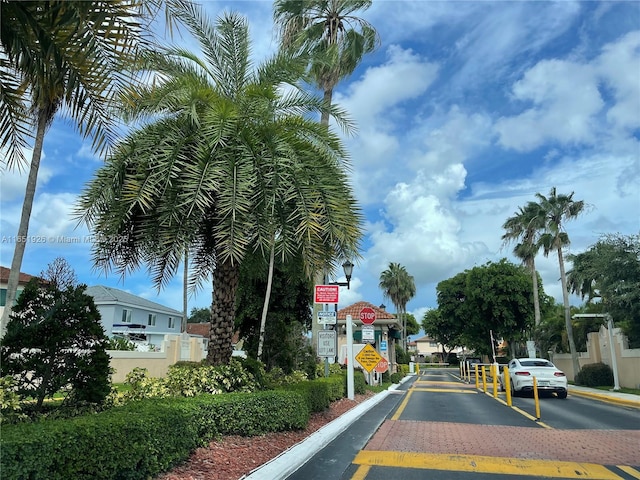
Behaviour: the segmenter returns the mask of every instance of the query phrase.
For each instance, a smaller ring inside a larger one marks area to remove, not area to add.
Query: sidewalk
[[[639,408],[640,408],[640,395],[637,395],[619,392],[611,390],[607,391],[593,388],[569,385],[569,395],[577,395],[596,399],[612,403]]]

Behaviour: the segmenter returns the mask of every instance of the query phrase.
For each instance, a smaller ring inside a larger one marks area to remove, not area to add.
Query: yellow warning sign
[[[371,344],[366,344],[364,348],[357,354],[355,358],[366,371],[370,373],[374,369],[378,363],[382,358],[374,348]]]

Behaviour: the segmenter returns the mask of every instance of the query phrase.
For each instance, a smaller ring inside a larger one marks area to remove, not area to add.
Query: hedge
[[[145,399],[99,413],[70,419],[43,420],[38,422],[3,425],[0,449],[0,469],[3,478],[36,480],[101,479],[136,480],[152,477],[186,460],[193,449],[206,444],[216,436],[232,434],[257,435],[275,431],[302,429],[308,424],[310,410],[304,395],[297,391],[280,390],[248,393],[234,393],[219,395],[204,395],[192,398]]]

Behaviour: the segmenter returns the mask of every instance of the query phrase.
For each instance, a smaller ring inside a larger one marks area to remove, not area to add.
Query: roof
[[[10,268],[5,267],[0,265],[0,283],[8,283],[8,280],[10,272]],[[32,278],[37,278],[39,277],[20,272],[19,277],[18,284],[25,284],[29,282]]]
[[[86,289],[85,293],[92,296],[96,305],[105,304],[113,304],[117,303],[122,305],[131,306],[160,313],[163,313],[181,317],[183,316],[182,312],[170,308],[155,302],[143,298],[121,290],[110,287],[102,286],[91,286]]]
[[[194,335],[200,335],[208,339],[210,330],[210,322],[204,323],[186,323],[186,333]]]
[[[413,342],[415,343],[420,342],[433,342],[437,341],[433,338],[429,336],[425,335],[426,336],[423,336],[414,340]]]
[[[346,321],[346,316],[351,315],[353,319],[359,320],[360,316],[360,312],[362,308],[367,307],[371,308],[375,311],[376,315],[376,320],[394,320],[395,322],[396,317],[392,314],[383,309],[368,302],[361,301],[353,304],[342,309],[338,310],[337,315],[338,320]]]

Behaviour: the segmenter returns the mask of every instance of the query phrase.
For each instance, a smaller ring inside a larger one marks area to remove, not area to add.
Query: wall
[[[147,369],[149,377],[165,377],[170,366],[180,361],[188,361],[199,362],[207,356],[203,338],[192,337],[184,333],[180,335],[166,335],[159,352],[115,351],[111,350],[107,351],[111,359],[110,365],[115,371],[112,377],[112,382],[121,383],[125,381],[127,374],[137,367]]]
[[[629,349],[627,339],[618,328],[613,328],[614,346],[620,387],[640,389],[640,349]],[[579,352],[579,363],[581,368],[589,364],[602,362],[613,368],[610,350],[608,329],[603,325],[598,332],[589,333],[587,337],[587,352]],[[551,359],[556,366],[564,371],[570,381],[575,379],[572,362],[570,354],[556,354],[552,355]]]

